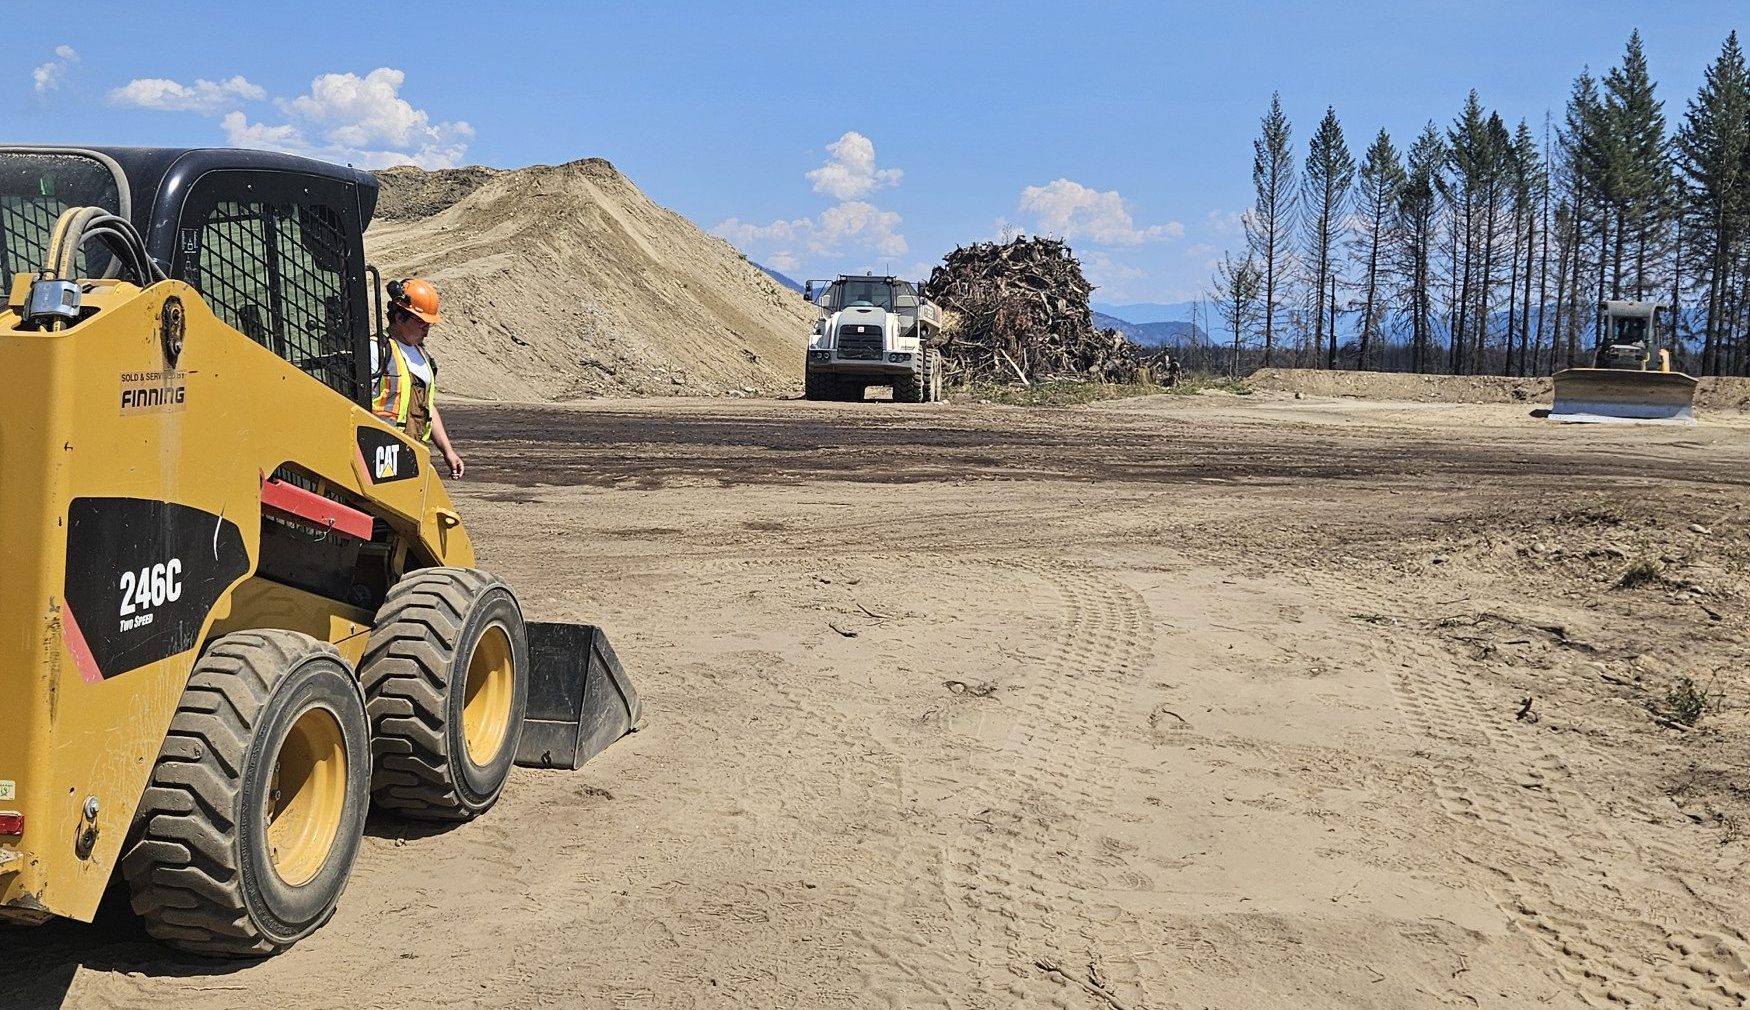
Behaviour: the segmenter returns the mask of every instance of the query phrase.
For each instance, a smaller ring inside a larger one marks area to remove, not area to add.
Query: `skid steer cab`
[[[0,548],[11,567],[0,591],[0,698],[0,923],[32,923],[58,916],[88,921],[118,874],[150,934],[186,951],[225,956],[267,955],[293,945],[331,918],[354,864],[369,807],[419,819],[466,821],[493,807],[514,763],[573,768],[636,725],[640,703],[598,627],[526,620],[512,586],[477,566],[469,537],[424,448],[371,413],[371,340],[383,338],[381,280],[364,262],[362,237],[377,202],[371,175],[287,155],[229,150],[0,148],[0,276],[7,281],[0,351]]]

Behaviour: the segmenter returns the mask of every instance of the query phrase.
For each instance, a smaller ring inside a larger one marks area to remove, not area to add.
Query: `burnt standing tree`
[[[1328,108],[1309,145],[1302,191],[1308,277],[1313,291],[1314,352],[1322,349],[1327,328],[1327,308],[1334,318],[1337,265],[1333,254],[1338,248],[1337,240],[1345,225],[1351,188],[1355,177],[1355,163],[1347,148],[1341,128],[1333,108]],[[1329,326],[1326,368],[1337,368],[1337,337],[1334,326]]]
[[[1266,367],[1273,363],[1278,288],[1282,284],[1290,249],[1295,200],[1295,174],[1291,151],[1290,126],[1277,95],[1273,94],[1269,111],[1262,119],[1260,136],[1254,143],[1253,180],[1256,196],[1254,207],[1245,219],[1246,236],[1251,253],[1259,263],[1263,281],[1264,346],[1263,362]]]
[[[1232,332],[1232,362],[1229,375],[1238,373],[1244,332],[1255,326],[1260,312],[1261,274],[1252,256],[1249,252],[1244,260],[1236,262],[1231,255],[1224,254],[1223,260],[1218,264],[1211,298],[1215,303],[1224,323]]]
[[[1358,335],[1357,370],[1368,369],[1371,349],[1379,335],[1382,301],[1379,297],[1383,272],[1389,267],[1388,251],[1392,241],[1397,209],[1405,182],[1405,172],[1387,131],[1382,128],[1367,152],[1359,174],[1358,208],[1360,219],[1353,249],[1359,261],[1364,264],[1362,316]]]

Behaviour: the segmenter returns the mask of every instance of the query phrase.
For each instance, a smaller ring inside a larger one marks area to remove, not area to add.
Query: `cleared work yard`
[[[435,831],[377,817],[335,921],[284,956],[240,967],[187,960],[150,943],[125,914],[0,934],[0,988],[11,1006],[1014,1007],[1106,1008],[1744,1006],[1750,989],[1750,663],[1744,604],[1750,593],[1750,421],[1734,413],[1693,428],[1556,427],[1515,406],[1373,403],[1276,397],[1157,397],[1064,411],[954,405],[603,401],[575,409],[450,406],[445,419],[469,456],[468,480],[454,486],[486,566],[509,578],[530,617],[600,621],[644,694],[646,726],[577,773],[516,770],[501,805],[476,823]],[[1711,705],[1686,729],[1680,704],[1700,694]]]

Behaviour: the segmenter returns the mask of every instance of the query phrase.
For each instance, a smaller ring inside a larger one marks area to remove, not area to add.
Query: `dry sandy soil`
[[[517,769],[501,805],[478,822],[435,832],[377,819],[336,918],[292,952],[260,964],[215,966],[166,954],[114,910],[97,923],[0,934],[0,989],[9,1007],[1065,1007],[1074,1008],[1743,1007],[1750,989],[1750,707],[1746,625],[1750,420],[1715,416],[1696,428],[1552,426],[1517,406],[1375,403],[1260,397],[1155,397],[1075,410],[714,401],[606,401],[571,408],[451,407],[450,425],[471,462],[458,496],[487,565],[509,576],[531,617],[601,621],[643,692],[647,724],[577,773]],[[1715,699],[1694,729],[1671,720],[1667,692],[1688,675]],[[1616,585],[1641,560],[1646,582]]]

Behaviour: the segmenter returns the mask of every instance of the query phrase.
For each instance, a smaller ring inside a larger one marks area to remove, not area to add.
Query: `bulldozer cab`
[[[1603,318],[1602,335],[1596,356],[1597,367],[1640,369],[1651,368],[1657,341],[1658,312],[1668,307],[1664,302],[1608,300],[1601,304]],[[1661,371],[1667,356],[1661,350]]]
[[[170,277],[196,288],[221,320],[360,405],[369,404],[371,327],[362,236],[377,202],[377,181],[365,172],[269,152],[205,149],[0,147],[0,277],[34,270],[43,262],[57,220],[69,207],[96,206],[133,221],[154,261]],[[81,277],[113,277],[118,266],[104,248],[93,244],[81,251]]]

